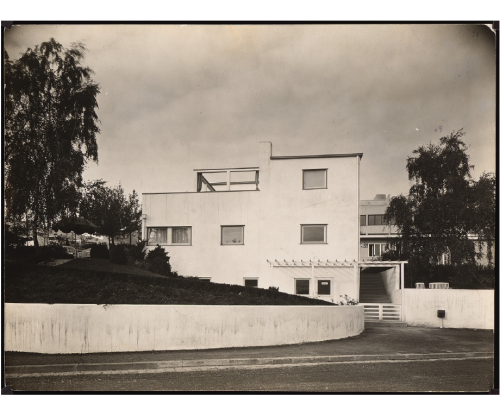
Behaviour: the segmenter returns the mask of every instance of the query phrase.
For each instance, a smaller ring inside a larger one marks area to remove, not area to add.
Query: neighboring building
[[[360,200],[360,261],[380,260],[382,255],[391,239],[398,237],[398,232],[395,226],[387,223],[384,219],[384,215],[391,199],[390,195],[381,194],[377,194],[373,200]],[[449,252],[441,254],[437,264],[446,265],[451,263],[451,256]],[[489,264],[485,253],[483,258],[477,261],[479,265],[488,265]],[[479,251],[479,243],[476,236],[469,236],[469,238],[475,241],[477,251]],[[486,252],[486,247],[482,249]]]
[[[292,156],[273,156],[271,142],[261,142],[259,167],[195,170],[197,192],[143,193],[143,239],[148,241],[148,250],[159,244],[169,253],[172,268],[184,276],[195,276],[215,282],[267,288],[273,286],[284,292],[338,301],[343,294],[359,300],[359,235],[359,171],[362,153]]]
[[[373,200],[360,200],[360,257],[362,261],[373,260],[379,260],[386,249],[388,241],[392,238],[399,236],[394,226],[387,224],[384,218],[385,212],[390,202],[390,195],[381,194],[377,194]]]

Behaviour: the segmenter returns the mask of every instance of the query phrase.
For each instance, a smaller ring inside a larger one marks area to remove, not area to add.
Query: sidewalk
[[[182,369],[201,369],[211,367],[304,364],[316,364],[338,362],[398,360],[447,359],[474,358],[492,358],[494,351],[494,335],[492,331],[480,330],[423,328],[411,327],[367,327],[360,336],[345,339],[305,344],[279,346],[200,350],[78,354],[64,355],[5,352],[4,362],[6,375],[17,376],[41,374],[104,372],[171,371]]]

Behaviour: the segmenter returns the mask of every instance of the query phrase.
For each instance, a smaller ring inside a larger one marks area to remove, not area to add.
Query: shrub
[[[160,274],[166,276],[170,276],[171,274],[171,266],[168,260],[165,259],[160,257],[156,257],[151,260],[147,260],[145,263],[146,267],[146,269],[154,273]]]
[[[156,258],[162,258],[168,261],[169,261],[170,257],[169,257],[167,252],[165,252],[164,248],[159,245],[158,245],[154,248],[156,249],[151,250],[147,253],[146,260],[147,261],[151,261]]]
[[[333,304],[338,306],[339,305],[343,306],[344,305],[358,305],[358,300],[351,298],[346,294],[347,295],[340,295],[340,297],[341,299],[339,303],[333,302],[332,302]]]
[[[280,292],[279,291],[279,287],[270,286],[268,289],[270,291]]]
[[[55,259],[73,259],[73,256],[65,252],[62,246],[56,245],[40,246],[38,249],[32,246],[28,247],[18,247],[14,252],[12,257],[17,260],[21,260],[26,263],[35,264]]]
[[[101,244],[97,243],[92,243],[94,244],[89,244],[84,247],[86,248],[90,248],[90,257],[93,258],[108,259],[109,257],[109,251],[107,245],[104,243]]]
[[[111,245],[109,251],[109,258],[112,263],[119,264],[127,264],[127,255],[126,250],[124,245]]]
[[[157,273],[166,276],[170,276],[172,275],[171,271],[170,258],[164,248],[158,245],[154,249],[149,251],[146,256],[145,261],[145,265],[146,269],[154,273]]]
[[[140,241],[133,245],[127,245],[126,249],[129,262],[130,263],[135,263],[136,261],[140,262],[144,261],[146,251],[145,249],[146,241]]]

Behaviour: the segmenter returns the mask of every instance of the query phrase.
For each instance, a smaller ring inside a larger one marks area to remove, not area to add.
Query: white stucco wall
[[[5,350],[42,353],[80,353],[196,349],[292,344],[343,338],[359,335],[364,328],[363,306],[214,306],[154,305],[119,305],[19,304],[5,303]]]
[[[400,285],[399,281],[400,277],[399,267],[395,267],[381,272],[382,279],[387,292],[389,295],[392,303],[397,304],[401,304],[401,290],[399,289]]]
[[[441,289],[403,289],[403,305],[405,312],[405,319],[408,325],[436,327],[441,327],[441,320],[443,327],[456,328],[494,329],[494,290]],[[437,317],[437,309],[444,309],[447,316],[443,319]]]
[[[144,231],[149,227],[192,226],[192,246],[164,246],[171,258],[172,267],[182,275],[210,277],[213,282],[244,285],[244,278],[259,278],[259,287],[279,286],[283,292],[294,293],[294,279],[274,271],[266,260],[358,260],[359,236],[358,205],[358,157],[271,160],[270,143],[261,143],[259,173],[259,191],[162,193],[158,194],[143,194],[143,212],[146,216]],[[327,224],[327,244],[301,244],[301,224]],[[326,168],[328,189],[302,190],[302,169],[320,169]],[[221,225],[244,225],[244,245],[221,245]],[[356,271],[352,268],[351,278],[354,282],[335,282],[338,293],[332,293],[332,299],[343,293],[357,299]],[[304,278],[311,278],[311,271],[300,268],[305,272]]]

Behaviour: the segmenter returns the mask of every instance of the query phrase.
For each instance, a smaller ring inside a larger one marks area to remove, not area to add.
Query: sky
[[[84,63],[94,71],[93,79],[100,85],[98,117],[101,131],[97,138],[99,163],[89,162],[84,173],[84,180],[105,179],[111,187],[121,183],[126,193],[196,191],[196,169],[258,166],[259,141],[272,141],[275,156],[341,153],[361,153],[360,199],[371,199],[377,194],[407,194],[410,185],[405,168],[407,159],[419,146],[438,142],[441,137],[463,128],[475,179],[484,171],[494,172],[496,160],[495,123],[495,37],[489,27],[481,25],[379,24],[218,25],[16,25],[5,32],[4,45],[11,59],[18,59],[25,50],[53,38],[66,47],[77,41],[83,42],[88,50]]]

